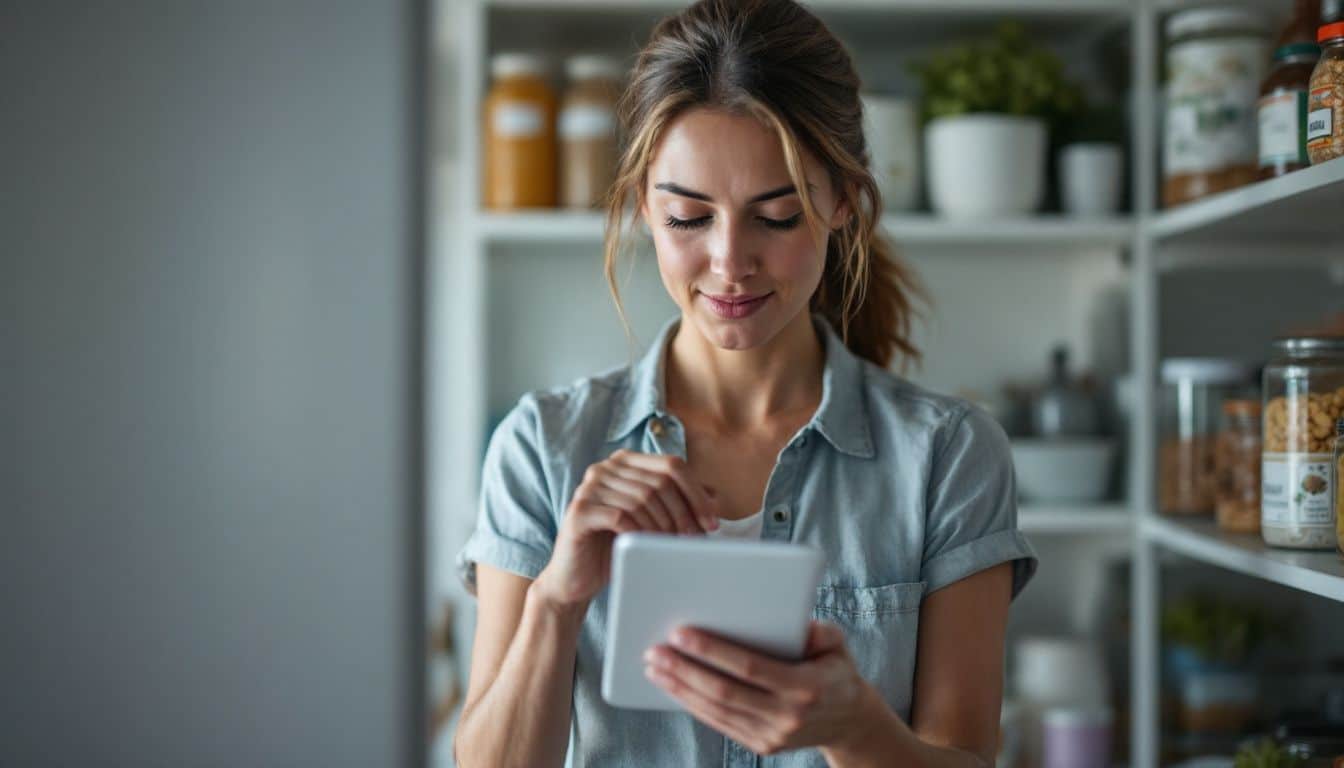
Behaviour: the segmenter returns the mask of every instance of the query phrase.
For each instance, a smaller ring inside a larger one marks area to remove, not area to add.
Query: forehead
[[[777,133],[754,116],[697,108],[677,116],[664,128],[649,167],[648,183],[673,182],[719,199],[746,199],[763,191],[791,183],[783,147]]]

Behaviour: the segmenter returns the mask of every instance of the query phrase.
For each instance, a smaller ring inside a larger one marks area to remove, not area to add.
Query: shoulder
[[[617,406],[628,398],[632,368],[627,365],[612,368],[557,386],[530,391],[522,395],[496,428],[495,434],[512,434],[534,442],[539,452],[546,453],[562,450],[586,439],[601,440]]]
[[[929,451],[936,462],[955,443],[970,443],[983,450],[1005,456],[1009,455],[1008,438],[1001,425],[989,414],[965,399],[935,392],[920,386],[897,374],[868,361],[863,361],[864,394],[870,422],[876,430],[904,443],[913,443]]]

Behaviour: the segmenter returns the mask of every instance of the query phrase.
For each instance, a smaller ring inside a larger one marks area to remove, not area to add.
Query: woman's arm
[[[560,766],[564,760],[569,738],[570,710],[577,640],[584,614],[572,607],[561,606],[533,586],[538,582],[483,564],[477,564],[478,615],[467,696],[454,739],[454,757],[461,768]]]
[[[969,576],[927,596],[921,609],[915,683],[909,728],[872,692],[867,726],[857,727],[850,742],[822,750],[832,768],[890,765],[894,756],[900,756],[900,765],[936,768],[979,768],[993,765],[996,752],[1003,684],[1003,657],[1012,578],[1012,564],[1005,563]]]

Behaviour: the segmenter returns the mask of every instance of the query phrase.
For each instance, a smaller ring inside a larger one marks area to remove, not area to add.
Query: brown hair
[[[862,129],[860,82],[848,52],[820,20],[793,0],[703,0],[659,22],[639,56],[631,79],[619,103],[621,130],[627,141],[608,201],[604,273],[624,322],[615,269],[621,246],[621,227],[627,203],[633,198],[636,210],[643,208],[647,168],[664,127],[690,108],[709,107],[753,115],[779,133],[789,172],[803,202],[807,222],[814,228],[828,226],[814,208],[803,177],[800,147],[804,147],[828,169],[833,187],[852,215],[844,226],[830,234],[822,280],[810,302],[811,309],[823,315],[854,353],[886,368],[899,354],[903,364],[920,359],[910,335],[916,300],[926,301],[920,282],[877,228],[882,199],[868,165],[868,151]]]

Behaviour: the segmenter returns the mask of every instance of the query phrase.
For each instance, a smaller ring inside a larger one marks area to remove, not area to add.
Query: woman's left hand
[[[842,631],[831,623],[812,621],[803,658],[797,662],[782,661],[700,630],[682,627],[672,634],[670,646],[658,645],[645,654],[646,674],[700,721],[764,756],[798,748],[832,746],[851,741],[859,735],[854,731],[868,721],[863,710],[873,700],[846,647]]]

